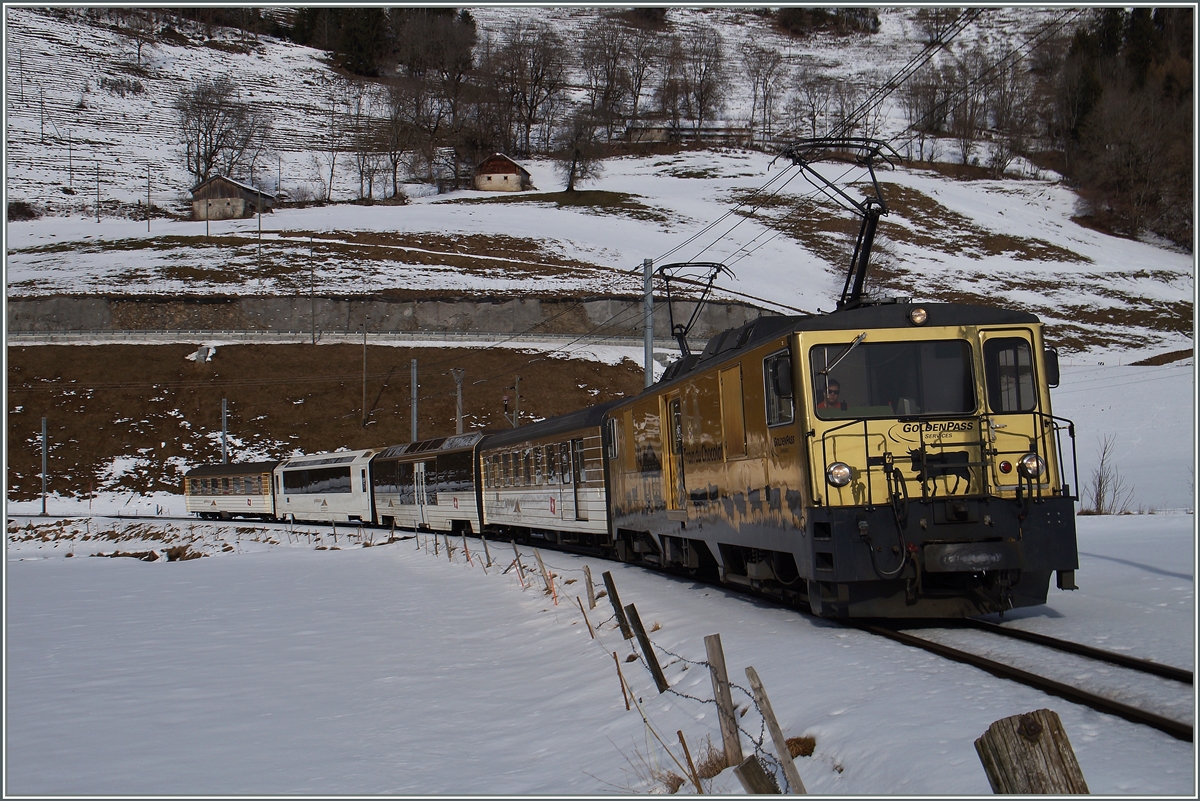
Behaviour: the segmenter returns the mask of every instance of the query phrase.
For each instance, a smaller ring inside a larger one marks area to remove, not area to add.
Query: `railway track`
[[[849,626],[913,647],[920,648],[948,659],[977,667],[999,677],[1015,681],[1065,699],[1126,720],[1155,728],[1183,741],[1194,742],[1194,724],[1176,720],[1077,686],[1034,673],[978,654],[894,628],[876,624],[848,622]],[[1142,659],[1095,648],[1072,642],[976,620],[965,620],[951,625],[939,624],[943,629],[974,629],[1000,636],[1018,639],[1061,652],[1073,654],[1141,673],[1158,676],[1193,687],[1193,672]]]

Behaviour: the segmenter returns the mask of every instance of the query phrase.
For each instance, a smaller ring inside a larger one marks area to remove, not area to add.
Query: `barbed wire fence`
[[[541,576],[545,585],[540,591],[558,605],[578,606],[596,647],[614,659],[627,708],[638,713],[649,736],[658,742],[666,755],[689,781],[698,782],[702,779],[691,765],[691,753],[679,756],[662,733],[664,728],[642,701],[642,696],[626,676],[618,655],[622,647],[613,648],[609,638],[615,632],[629,648],[624,664],[638,661],[654,681],[651,659],[666,669],[678,668],[683,671],[700,668],[714,675],[717,668],[708,658],[695,659],[673,651],[648,639],[654,654],[639,653],[636,636],[624,637],[617,602],[591,578],[590,566],[575,568],[547,562],[536,547],[525,553],[513,542],[513,556],[494,560],[488,545],[499,545],[480,537],[471,537],[479,543],[472,556],[464,534],[460,544],[453,543],[448,533],[419,531],[415,535],[416,549],[451,562],[477,564],[486,572],[489,567],[501,567],[499,575],[515,574],[523,592],[537,586],[536,577]],[[735,694],[734,721],[739,738],[749,742],[753,755],[782,793],[803,793],[805,789],[793,787],[781,756],[768,749],[768,711],[764,710],[752,689],[727,679],[730,692]],[[580,581],[593,581],[586,594],[588,599],[610,598],[614,612],[597,622],[590,619],[582,597],[569,595],[565,588]],[[697,695],[673,685],[660,691],[688,704],[710,709],[720,715],[720,706],[716,697]],[[745,721],[752,709],[757,726]],[[724,768],[739,768],[725,760]],[[461,552],[463,561],[455,559]]]

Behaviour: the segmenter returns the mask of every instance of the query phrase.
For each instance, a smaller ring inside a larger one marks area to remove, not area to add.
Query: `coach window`
[[[1033,374],[1032,351],[1027,340],[1017,337],[988,339],[984,345],[984,360],[988,401],[993,413],[1031,412],[1036,406],[1036,392]]]
[[[534,447],[533,452],[535,483],[540,486],[544,483],[543,468],[543,452],[542,448]]]
[[[549,444],[544,447],[544,460],[547,483],[556,483],[556,459],[557,457],[554,444]]]
[[[792,384],[792,365],[789,352],[784,350],[764,358],[764,372],[766,407],[766,416],[768,427],[792,423],[794,419],[794,394]]]

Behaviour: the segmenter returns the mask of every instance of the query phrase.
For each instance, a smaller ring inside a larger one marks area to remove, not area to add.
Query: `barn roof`
[[[257,195],[274,200],[278,197],[276,194],[270,193],[222,175],[214,175],[192,187],[189,191],[193,194],[204,186],[220,181],[230,184],[249,193]]]
[[[494,153],[479,164],[475,169],[475,174],[492,173],[510,173],[515,171],[527,176],[531,174],[513,159],[502,153]],[[501,166],[505,169],[496,169]]]

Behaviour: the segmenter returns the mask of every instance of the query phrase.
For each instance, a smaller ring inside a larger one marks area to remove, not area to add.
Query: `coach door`
[[[572,482],[574,498],[575,516],[576,520],[584,521],[588,520],[587,504],[583,502],[582,484],[586,474],[583,458],[583,440],[570,440],[570,448],[572,460]]]
[[[426,462],[416,462],[414,465],[414,497],[418,512],[418,525],[427,527],[428,523],[426,485],[426,474],[425,470],[426,466]]]

